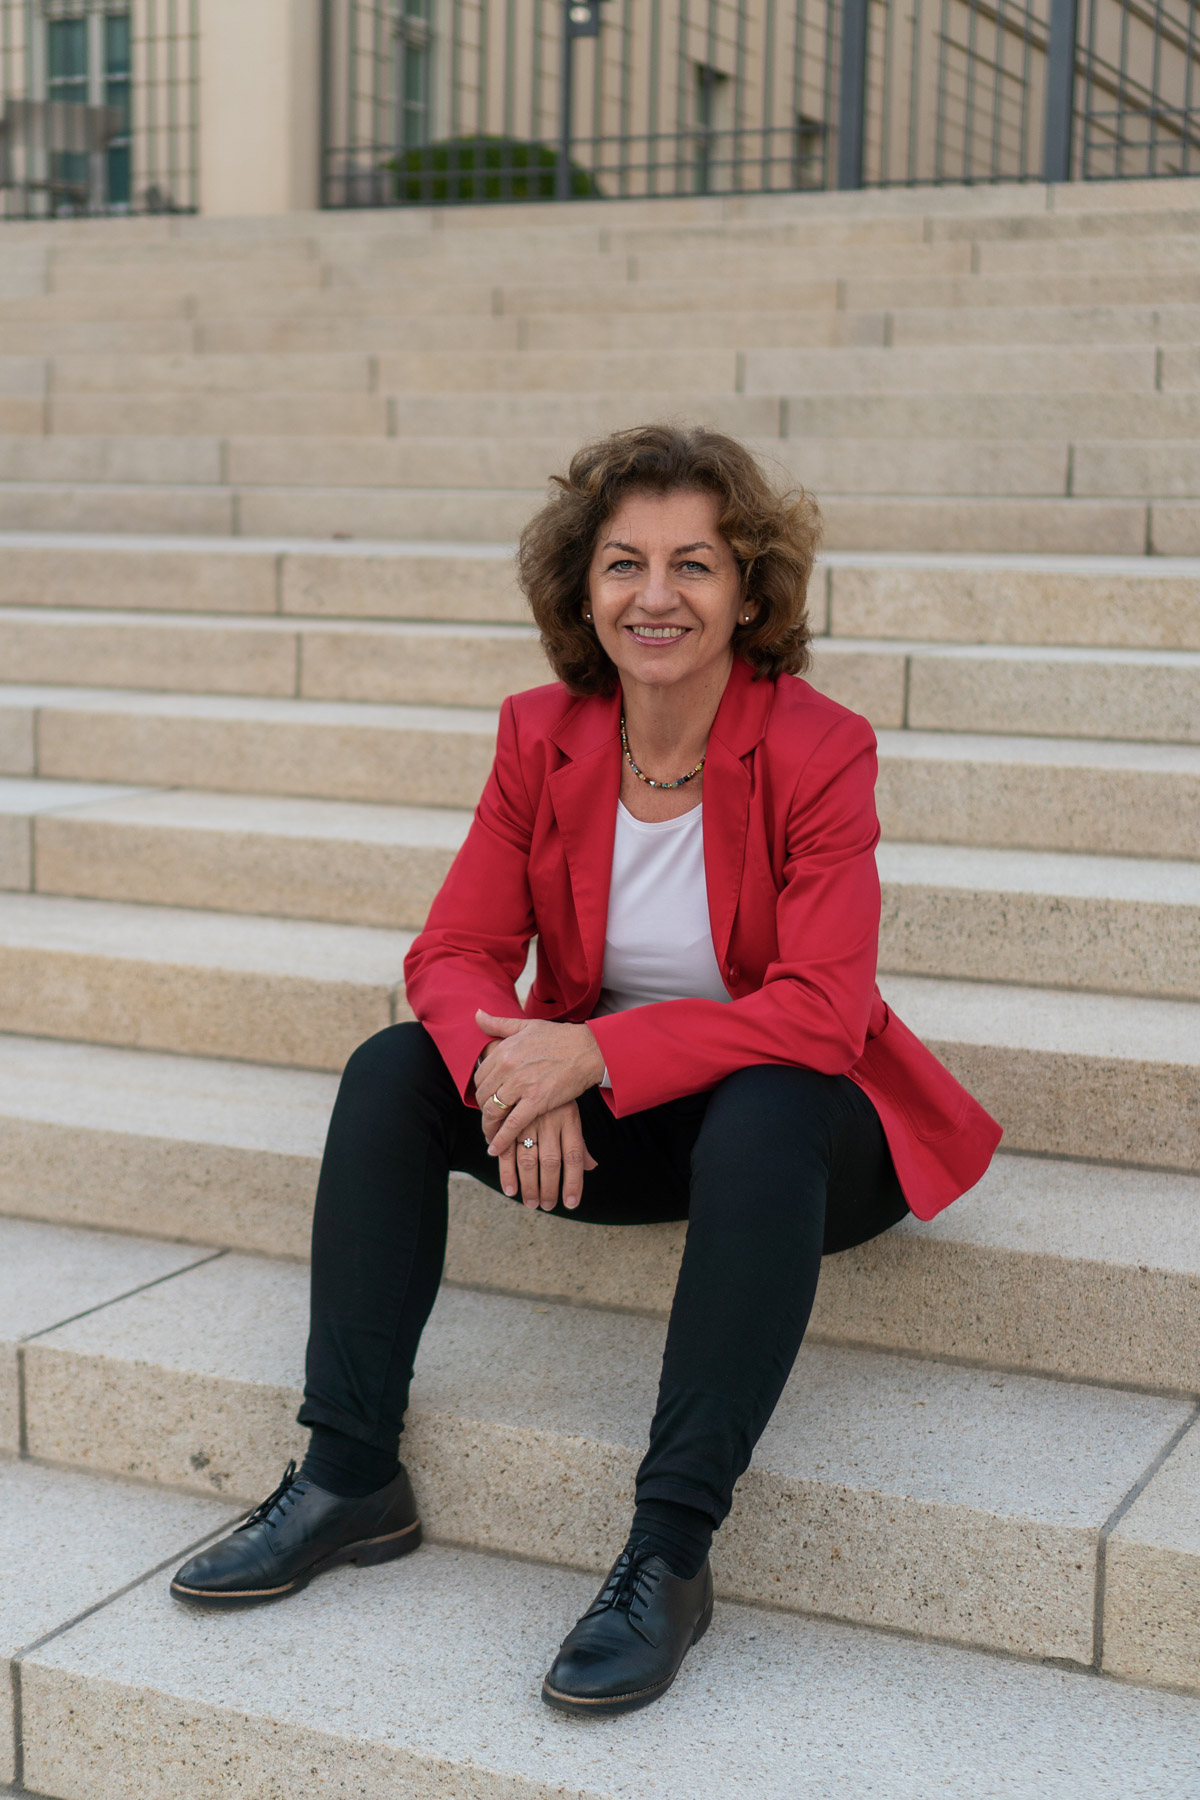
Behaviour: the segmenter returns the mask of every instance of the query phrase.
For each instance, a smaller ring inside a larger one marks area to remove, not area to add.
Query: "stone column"
[[[316,209],[319,200],[320,99],[320,0],[203,0],[200,33],[200,206],[204,215],[263,215]]]

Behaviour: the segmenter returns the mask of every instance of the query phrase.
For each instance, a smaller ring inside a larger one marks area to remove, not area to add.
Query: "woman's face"
[[[681,490],[666,494],[634,493],[626,497],[600,532],[588,576],[589,607],[598,640],[618,670],[625,689],[632,682],[654,688],[724,679],[732,663],[731,643],[740,614],[750,609],[742,605],[741,578],[732,550],[718,529],[718,499],[705,491]]]

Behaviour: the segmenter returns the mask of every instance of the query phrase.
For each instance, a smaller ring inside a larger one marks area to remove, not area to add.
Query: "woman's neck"
[[[732,668],[732,656],[726,664],[705,672],[703,682],[657,686],[639,683],[622,683],[622,701],[631,751],[642,768],[659,779],[672,780],[692,766],[705,752],[708,736]]]

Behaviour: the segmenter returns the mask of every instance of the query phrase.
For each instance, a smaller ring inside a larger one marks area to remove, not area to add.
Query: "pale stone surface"
[[[1155,352],[1151,346],[1073,347],[1026,345],[1017,347],[849,348],[820,351],[746,350],[744,392],[900,392],[1017,393],[1117,391],[1149,392],[1155,388]]]
[[[194,618],[61,610],[11,608],[0,610],[0,665],[7,681],[177,691],[285,695],[297,692],[298,634],[281,621],[224,618],[201,623]]]
[[[1091,1660],[1095,1547],[1099,1527],[1189,1412],[1184,1403],[817,1346],[805,1348],[721,1539],[719,1570],[724,1593],[1029,1652]],[[652,1409],[663,1327],[637,1317],[444,1290],[422,1345],[405,1448],[430,1529],[441,1537],[597,1567],[607,1540],[619,1535]],[[272,1485],[275,1464],[303,1441],[294,1414],[309,1292],[303,1270],[228,1256],[43,1337],[26,1349],[28,1442],[35,1455],[248,1498]],[[146,1413],[161,1422],[148,1438]]]
[[[33,709],[19,698],[11,698],[0,690],[0,774],[17,776],[32,776],[35,771],[36,760],[34,740],[35,730]]]
[[[406,804],[469,806],[476,802],[492,763],[497,715],[481,709],[394,706],[283,699],[143,694],[134,692],[10,688],[6,695],[15,706],[27,698],[38,705],[39,772],[64,778],[91,777],[165,785]]]
[[[1070,391],[971,393],[917,389],[910,392],[826,391],[786,393],[779,402],[784,437],[790,438],[912,439],[1013,440],[1027,435],[1030,440],[1071,441],[1082,439],[1193,439],[1195,430],[1195,401],[1190,394],[1147,391],[1108,392],[1102,388],[1081,392]],[[1019,549],[1053,548],[1025,543]],[[1144,543],[1135,547],[1135,555],[1144,552]],[[1091,546],[1093,553],[1106,549],[1104,545]]]
[[[0,1218],[0,1452],[15,1452],[21,1449],[19,1344],[66,1320],[96,1308],[198,1261],[202,1252],[97,1232],[66,1232],[45,1223]]]
[[[462,1794],[485,1800],[645,1800],[648,1769],[663,1800],[823,1800],[837,1792],[920,1800],[939,1790],[977,1800],[1148,1800],[1187,1792],[1200,1744],[1200,1721],[1194,1701],[841,1625],[721,1604],[707,1638],[689,1656],[668,1700],[606,1729],[552,1716],[538,1698],[541,1679],[562,1636],[593,1597],[593,1577],[432,1546],[389,1568],[336,1571],[288,1606],[195,1618],[173,1605],[161,1582],[145,1584],[23,1661],[26,1780],[47,1792],[80,1793],[99,1780],[110,1800],[195,1800],[230,1784],[263,1800],[288,1800],[325,1788],[373,1796]],[[314,1683],[309,1645],[319,1640],[330,1678]],[[470,1670],[470,1705],[464,1704],[464,1672]]]
[[[0,1037],[0,1210],[57,1222],[104,1226],[172,1239],[306,1257],[318,1165],[337,1084],[330,1075],[31,1038]]]
[[[820,496],[827,541],[833,550],[856,550],[1007,553],[1029,550],[1057,554],[1105,553],[1111,555],[1136,555],[1145,548],[1148,528],[1145,503],[1128,500],[1066,500],[993,497],[965,498],[825,495]]]
[[[0,1457],[0,1551],[6,1576],[0,1587],[0,1655],[5,1663],[123,1590],[162,1563],[176,1557],[220,1527],[230,1511],[215,1501],[151,1491],[76,1472],[52,1471]],[[7,1669],[0,1685],[0,1781],[15,1776],[13,1692]]]
[[[35,482],[95,481],[122,484],[137,482],[180,484],[185,482],[218,483],[221,472],[221,446],[217,439],[195,438],[44,438],[12,437],[0,439],[0,477],[6,481]],[[142,335],[149,328],[143,322],[120,328]],[[165,329],[190,331],[190,327],[172,325]],[[21,328],[6,324],[5,333]],[[116,329],[108,326],[79,329]]]
[[[0,484],[0,532],[91,535],[115,531],[123,534],[227,537],[236,526],[233,492],[221,487],[149,485],[26,483]],[[106,592],[100,604],[111,607],[114,598]],[[0,429],[4,419],[0,402]]]
[[[563,394],[514,392],[489,394],[411,393],[397,399],[392,412],[392,431],[395,436],[448,437],[487,435],[567,438],[580,443],[597,434],[638,424],[648,418],[675,417],[681,412],[680,392],[654,388],[638,393]],[[694,421],[738,436],[768,438],[780,436],[781,408],[778,396],[704,392],[696,389],[687,396],[687,416]]]
[[[1031,495],[1062,496],[1067,493],[1068,445],[1050,440],[1018,443],[935,439],[859,438],[820,439],[807,437],[755,444],[756,454],[771,454],[816,494],[861,492],[878,495]]]
[[[881,844],[876,854],[883,890],[879,967],[892,972],[979,978],[1200,1000],[1200,971],[1195,952],[1196,917],[1200,904],[1200,865],[1187,863],[900,842]]]
[[[1156,500],[1151,507],[1150,543],[1155,555],[1195,557],[1200,554],[1200,506],[1194,501],[1166,501]]]
[[[327,617],[402,618],[528,622],[528,606],[514,583],[511,549],[504,545],[480,545],[415,543],[408,545],[337,545],[322,551],[313,546],[284,555],[281,573],[281,610],[286,613]]]
[[[75,535],[6,532],[0,542],[0,605],[7,607],[53,606],[270,614],[276,611],[277,559],[272,547],[203,538],[198,541],[123,537],[115,534]]]
[[[1067,992],[891,975],[882,984],[886,1000],[1005,1127],[1007,1148],[1200,1172],[1200,1007],[1197,1003]]]
[[[1003,732],[1200,744],[1200,652],[1099,649],[992,647],[977,649],[956,648],[916,653],[910,657],[906,724],[919,730]]]
[[[563,469],[578,443],[566,437],[507,438],[482,435],[459,437],[400,437],[378,442],[373,439],[324,437],[314,441],[262,436],[231,439],[227,447],[227,479],[240,486],[370,487],[538,487],[551,472]],[[377,332],[382,328],[374,321],[362,321],[362,328]],[[451,322],[461,338],[462,321]]]
[[[518,352],[490,352],[461,347],[448,351],[382,354],[378,359],[378,384],[383,393],[531,391],[595,392],[642,391],[651,387],[678,394],[734,392],[738,353],[732,348],[599,351],[543,351],[534,356]]]
[[[961,643],[1101,645],[1200,650],[1200,559],[1163,560],[1146,558],[928,557],[881,555],[872,558],[828,555],[832,591],[832,630],[839,635],[870,638],[944,639]]]
[[[1103,1667],[1132,1680],[1200,1691],[1200,1608],[1197,1604],[1200,1575],[1200,1436],[1194,1423],[1111,1533],[1107,1543]]]
[[[319,392],[366,393],[371,387],[368,357],[360,354],[236,355],[209,352],[202,354],[116,354],[58,355],[51,364],[54,394],[118,393],[122,394],[248,392],[267,394]]]
[[[469,814],[449,810],[177,791],[84,806],[40,820],[35,829],[38,891],[353,924],[419,928],[468,829]],[[0,782],[0,823],[3,819],[5,784]]]
[[[880,767],[876,798],[883,834],[888,838],[999,847],[1179,858],[1200,857],[1200,747],[908,730],[879,733]]]
[[[132,395],[54,394],[46,403],[52,432],[73,435],[133,434],[140,436],[187,434],[194,430],[203,435],[244,435],[256,431],[272,434],[321,435],[327,433],[384,436],[387,431],[387,400],[379,394],[299,393],[260,393],[254,394],[197,392],[184,394],[162,393]]]
[[[526,523],[545,500],[545,488],[493,489],[465,488],[346,488],[336,489],[249,487],[236,490],[239,529],[248,537],[282,535],[372,539],[421,540],[434,536],[467,544],[517,538]]]
[[[314,924],[37,895],[0,895],[0,1024],[7,1031],[331,1070],[338,1069],[361,1040],[406,1014],[402,996],[402,968],[410,934],[344,925]]]
[[[1193,498],[1200,494],[1200,446],[1193,442],[1119,442],[1076,444],[1073,459],[1073,491],[1080,495],[1143,495],[1152,499]]]
[[[300,636],[299,693],[305,697],[369,702],[498,706],[506,696],[554,679],[533,626],[396,625],[381,629],[364,626],[308,626]]]

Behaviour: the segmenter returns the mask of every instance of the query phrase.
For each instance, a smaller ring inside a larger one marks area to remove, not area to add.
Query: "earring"
[[[591,612],[585,612],[583,616],[586,622],[591,622],[592,618]]]

